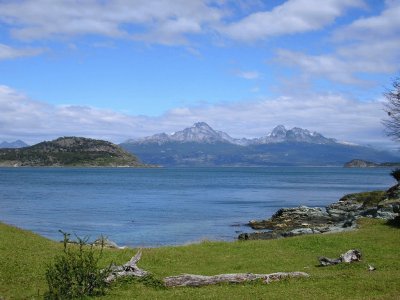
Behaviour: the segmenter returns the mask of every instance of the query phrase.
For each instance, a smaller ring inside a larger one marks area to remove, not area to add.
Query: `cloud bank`
[[[384,146],[391,144],[388,138],[384,136],[381,121],[385,116],[381,101],[361,102],[346,98],[340,95],[331,94],[321,95],[309,95],[303,98],[285,97],[227,104],[184,107],[175,108],[157,117],[151,117],[125,114],[120,112],[84,106],[57,106],[35,101],[7,86],[0,86],[0,125],[1,139],[8,140],[22,139],[29,143],[34,143],[47,139],[51,139],[61,136],[82,136],[110,140],[116,142],[121,142],[129,138],[134,138],[146,136],[162,132],[173,132],[189,126],[198,121],[203,121],[207,122],[216,129],[224,131],[235,137],[258,137],[266,135],[275,126],[281,124],[291,127],[297,126],[320,132],[327,136],[346,141]]]
[[[135,39],[150,42],[170,45],[187,43],[187,35],[216,33],[231,39],[241,41],[254,41],[275,36],[319,30],[329,25],[351,8],[358,8],[366,6],[362,0],[288,0],[270,10],[262,10],[263,6],[259,1],[183,0],[134,0],[130,1],[116,0],[103,1],[87,0],[75,1],[29,0],[5,1],[0,4],[0,20],[11,27],[11,35],[17,39],[25,41],[87,35],[95,35],[113,38]],[[250,8],[254,7],[258,10],[238,20],[232,20],[233,6],[242,12],[248,12]]]

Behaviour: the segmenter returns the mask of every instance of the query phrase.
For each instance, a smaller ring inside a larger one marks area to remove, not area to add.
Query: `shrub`
[[[391,176],[397,180],[399,183],[400,179],[400,168],[398,168],[396,169],[391,172]]]
[[[78,237],[77,245],[71,245],[69,238],[70,234],[60,231],[64,236],[64,246],[63,253],[55,257],[54,262],[48,265],[45,276],[49,289],[45,296],[45,299],[67,299],[80,298],[87,296],[104,295],[107,287],[105,280],[109,273],[109,269],[102,270],[98,266],[98,262],[103,253],[104,243],[102,243],[100,251],[96,252],[92,245],[87,244],[88,238],[83,239]]]

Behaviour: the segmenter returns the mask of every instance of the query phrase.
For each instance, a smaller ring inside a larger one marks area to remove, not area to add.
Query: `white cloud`
[[[0,44],[0,60],[10,59],[19,58],[17,57],[35,56],[40,54],[44,52],[44,50],[42,49],[35,49],[31,48],[23,49],[14,48],[4,44]]]
[[[326,0],[322,1],[318,0],[289,0],[269,11],[256,12],[246,17],[239,21],[220,28],[220,31],[231,38],[242,41],[252,41],[280,35],[299,33],[320,29],[332,23],[336,18],[341,16],[346,10],[352,7],[359,7],[363,6],[363,1],[359,0]]]
[[[366,144],[391,145],[390,140],[384,135],[381,121],[385,116],[381,101],[361,102],[338,95],[331,94],[321,95],[309,95],[302,98],[286,97],[227,104],[175,108],[158,117],[152,117],[129,115],[113,111],[84,106],[58,106],[37,102],[6,86],[0,86],[0,139],[10,140],[22,139],[30,143],[38,142],[42,140],[71,135],[99,138],[119,142],[132,137],[142,137],[161,132],[173,132],[187,127],[198,121],[203,121],[207,122],[216,129],[224,131],[235,137],[258,137],[266,135],[274,127],[279,124],[283,124],[289,127],[297,126],[321,132],[326,136],[348,141]]]
[[[379,15],[356,20],[349,25],[343,27],[334,31],[333,40],[335,49],[333,52],[319,55],[310,55],[303,53],[282,49],[277,52],[277,60],[284,64],[300,68],[305,76],[310,77],[325,78],[339,83],[364,85],[369,83],[357,77],[360,74],[391,74],[400,71],[400,1],[389,1],[390,5],[385,8]]]
[[[140,39],[157,43],[176,44],[185,43],[185,34],[200,33],[207,24],[219,21],[222,15],[220,10],[208,4],[209,1],[195,0],[188,1],[184,0],[135,0],[127,1],[121,0],[99,1],[95,0],[69,1],[39,0],[22,0],[0,3],[0,20],[12,28],[11,32],[14,37],[23,40],[34,40],[51,38],[68,37],[83,35],[98,35],[116,38],[129,38]]]
[[[337,40],[351,40],[375,41],[379,40],[383,42],[386,39],[392,39],[400,34],[400,1],[395,0],[393,1],[386,1],[386,6],[380,15],[361,18],[342,28],[337,31],[334,36]]]

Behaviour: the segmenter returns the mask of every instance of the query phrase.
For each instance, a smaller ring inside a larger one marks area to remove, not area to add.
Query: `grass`
[[[241,284],[224,284],[195,288],[174,288],[164,289],[157,286],[156,281],[138,282],[134,280],[126,280],[116,283],[106,296],[100,298],[103,299],[267,299],[400,299],[400,229],[386,225],[383,221],[364,219],[360,221],[361,228],[356,231],[337,234],[313,235],[266,241],[220,242],[204,242],[187,246],[144,249],[139,266],[146,270],[151,271],[156,279],[184,273],[211,275],[226,273],[250,272],[255,273],[270,273],[280,271],[304,271],[310,274],[310,278],[286,280],[265,285],[260,282]],[[47,288],[44,275],[46,266],[56,254],[62,251],[62,244],[51,241],[29,232],[0,223],[0,299],[41,299]],[[318,256],[336,257],[350,249],[360,249],[363,255],[362,261],[358,263],[338,265],[324,268],[318,267]],[[102,260],[104,267],[112,260],[119,264],[127,261],[137,251],[133,249],[124,250],[107,250]],[[373,273],[367,270],[369,263],[378,268]]]

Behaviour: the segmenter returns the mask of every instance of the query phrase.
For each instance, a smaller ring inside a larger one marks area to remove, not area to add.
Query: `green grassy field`
[[[185,273],[211,275],[223,273],[269,273],[281,271],[303,271],[310,274],[310,278],[291,279],[265,284],[259,282],[240,284],[224,284],[194,288],[158,288],[153,285],[126,280],[115,284],[103,299],[400,299],[400,229],[386,225],[383,221],[365,219],[360,221],[361,228],[357,231],[335,234],[305,236],[265,241],[223,242],[204,242],[187,246],[144,249],[139,266],[153,274],[157,278]],[[27,231],[0,223],[0,299],[41,299],[47,288],[44,275],[47,265],[54,256],[62,251],[62,244],[51,241]],[[318,256],[336,257],[350,249],[358,249],[362,251],[363,257],[361,262],[327,267],[318,267]],[[135,248],[124,250],[106,250],[102,262],[104,266],[113,261],[119,264],[126,262],[136,252]],[[368,272],[368,263],[373,265],[378,269],[372,272]]]

